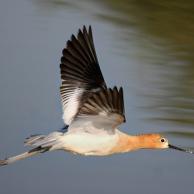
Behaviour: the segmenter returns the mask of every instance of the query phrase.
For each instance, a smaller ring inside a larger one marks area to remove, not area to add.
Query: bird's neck
[[[115,153],[128,152],[133,151],[144,148],[152,148],[151,142],[148,141],[150,135],[153,135],[151,134],[139,135],[133,136],[123,133],[119,133],[118,136],[119,137],[118,140],[117,145],[112,149],[113,153]]]

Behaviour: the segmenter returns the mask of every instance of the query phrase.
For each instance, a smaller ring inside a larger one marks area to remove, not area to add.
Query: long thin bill
[[[192,154],[194,154],[194,152],[190,150],[188,150],[174,146],[174,145],[169,144],[169,148],[181,151],[186,152]]]

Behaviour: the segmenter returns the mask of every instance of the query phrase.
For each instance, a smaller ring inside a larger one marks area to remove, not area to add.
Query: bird
[[[61,150],[84,156],[107,156],[120,153],[125,153],[142,149],[173,149],[193,154],[193,151],[181,148],[170,144],[167,138],[164,137],[160,134],[152,134],[130,135],[116,128],[127,120],[125,118],[124,101],[123,88],[113,87],[114,88],[107,87],[101,71],[95,49],[93,35],[91,25],[87,28],[84,24],[82,28],[78,29],[77,37],[73,34],[67,42],[65,47],[62,52],[60,67],[61,79],[60,93],[63,112],[63,118],[66,130],[58,130],[46,135],[39,134],[35,135],[32,135],[25,140],[24,145],[30,147],[30,150],[18,155],[0,160],[0,166],[4,166],[29,157],[51,151]]]

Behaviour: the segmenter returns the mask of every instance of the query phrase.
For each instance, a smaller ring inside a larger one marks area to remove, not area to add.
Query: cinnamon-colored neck
[[[119,138],[117,144],[113,149],[112,152],[115,153],[120,153],[132,151],[144,148],[157,148],[153,140],[157,134],[148,134],[132,136],[124,133],[120,133],[119,136]]]

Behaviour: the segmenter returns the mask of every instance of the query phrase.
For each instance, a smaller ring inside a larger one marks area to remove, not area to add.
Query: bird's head
[[[145,134],[144,136],[143,134],[140,141],[142,141],[144,146],[143,147],[143,148],[160,149],[169,149],[167,148],[177,150],[189,153],[194,154],[194,152],[193,151],[178,147],[173,145],[169,143],[168,139],[159,134]]]

